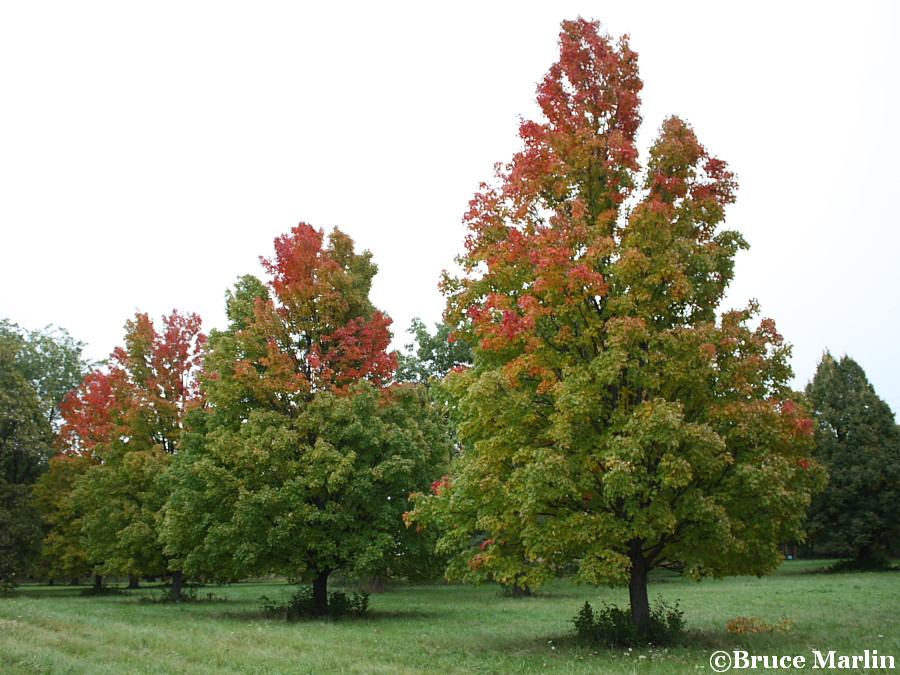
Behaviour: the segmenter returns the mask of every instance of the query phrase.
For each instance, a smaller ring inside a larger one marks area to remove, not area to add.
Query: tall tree
[[[47,328],[42,331],[26,331],[5,319],[0,324],[0,587],[9,588],[31,570],[37,559],[43,534],[42,523],[32,499],[32,485],[47,470],[47,462],[52,454],[59,406],[67,390],[77,385],[85,367],[81,354],[82,345],[71,339],[64,330]]]
[[[252,277],[243,277],[227,299],[230,330],[213,333],[205,363],[205,385],[210,406],[201,422],[206,432],[187,444],[175,476],[178,484],[167,504],[165,531],[169,551],[188,571],[233,579],[272,572],[312,581],[317,612],[327,613],[327,582],[336,569],[361,573],[379,569],[404,536],[402,516],[409,491],[421,486],[447,451],[439,422],[433,417],[421,392],[407,385],[388,386],[396,367],[396,356],[388,352],[390,320],[370,303],[369,292],[376,269],[369,252],[355,253],[352,239],[335,228],[326,239],[324,233],[302,223],[275,241],[275,257],[261,260],[270,277],[266,287]]]
[[[37,482],[34,489],[35,499],[47,529],[43,544],[43,557],[50,578],[76,578],[94,573],[96,586],[102,584],[102,559],[94,559],[93,555],[103,555],[96,543],[89,552],[85,535],[82,530],[85,515],[92,506],[90,494],[85,494],[86,474],[101,461],[94,451],[98,445],[105,447],[112,442],[121,426],[120,416],[117,410],[117,394],[113,387],[113,379],[106,370],[96,369],[88,373],[79,385],[68,394],[61,405],[60,412],[62,421],[57,442],[58,454],[51,459],[48,470]]]
[[[29,569],[39,550],[42,535],[39,518],[30,501],[30,486],[43,471],[51,453],[52,429],[43,414],[37,394],[17,366],[17,342],[0,335],[0,590],[8,590],[16,586]]]
[[[451,446],[456,447],[455,431],[451,419],[453,403],[443,383],[445,377],[452,371],[471,364],[474,357],[471,346],[453,334],[452,328],[449,324],[441,322],[434,325],[434,333],[430,332],[420,318],[415,317],[406,332],[412,337],[413,341],[404,345],[404,352],[398,352],[398,368],[395,377],[397,381],[410,383],[424,389],[434,412],[440,415],[447,441]],[[407,578],[422,579],[436,579],[442,577],[448,557],[435,551],[438,534],[437,527],[424,530],[420,527],[406,528],[403,541],[399,546],[403,552],[395,556],[394,573]],[[435,477],[443,475],[447,469],[446,465],[433,467]]]
[[[67,454],[95,459],[74,482],[72,518],[80,518],[86,559],[95,564],[100,574],[114,573],[138,576],[172,574],[174,598],[180,595],[182,570],[170,564],[162,549],[158,531],[163,506],[168,496],[167,469],[179,446],[186,416],[203,402],[196,376],[205,339],[198,315],[175,312],[163,317],[160,331],[147,314],[139,313],[125,324],[125,345],[114,350],[106,370],[92,372],[64,404],[62,434],[68,443]],[[64,523],[60,521],[57,535],[64,538],[68,547],[75,544],[64,535]]]
[[[812,423],[789,397],[789,350],[770,319],[758,319],[757,305],[715,316],[733,272],[733,255],[746,245],[738,232],[720,229],[726,206],[734,200],[736,181],[724,162],[709,155],[689,125],[674,116],[664,121],[641,176],[635,138],[640,123],[637,55],[624,37],[615,42],[595,23],[580,19],[562,23],[559,58],[538,86],[537,101],[546,119],[522,122],[518,131],[525,145],[470,202],[461,277],[444,276],[449,322],[476,348],[473,368],[447,378],[458,399],[459,437],[463,447],[450,474],[429,496],[417,495],[412,521],[442,524],[444,550],[452,553],[450,575],[477,580],[486,576],[534,587],[574,566],[580,581],[629,586],[633,623],[646,633],[650,619],[646,577],[653,566],[676,563],[689,578],[770,572],[780,563],[779,542],[800,530],[806,505],[822,474],[811,458]]]
[[[876,393],[862,368],[852,358],[845,356],[838,361],[826,352],[806,390],[815,412],[817,449],[814,456],[829,470],[830,479],[826,490],[814,499],[808,525],[811,539],[816,551],[825,554],[852,557],[856,565],[867,568],[885,566],[889,552],[900,544],[900,432],[890,408]]]

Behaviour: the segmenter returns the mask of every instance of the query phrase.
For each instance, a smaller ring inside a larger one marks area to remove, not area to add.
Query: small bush
[[[726,631],[729,634],[734,634],[738,635],[743,634],[770,633],[782,633],[790,631],[794,621],[788,617],[779,622],[774,624],[769,624],[759,617],[740,617],[728,623]]]
[[[587,601],[576,616],[572,619],[577,640],[585,644],[609,647],[634,647],[648,644],[659,645],[669,645],[679,643],[685,634],[683,615],[677,601],[673,607],[669,605],[660,598],[651,610],[649,632],[643,637],[632,620],[630,610],[603,603],[601,609],[595,611]]]
[[[848,573],[867,572],[890,571],[896,571],[900,568],[891,564],[890,559],[885,555],[862,561],[854,559],[841,560],[824,569],[828,573]]]
[[[320,616],[315,606],[312,586],[303,586],[296,591],[286,603],[282,604],[277,603],[266,597],[260,598],[263,602],[263,611],[266,616],[289,621],[312,619]],[[365,617],[368,613],[369,594],[364,592],[348,594],[340,591],[333,591],[328,593],[328,605],[327,616],[336,618],[343,617]]]

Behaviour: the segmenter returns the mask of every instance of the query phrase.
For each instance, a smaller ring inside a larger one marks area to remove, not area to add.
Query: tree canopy
[[[396,354],[388,352],[390,319],[372,305],[368,296],[376,269],[369,252],[356,253],[351,238],[335,228],[328,236],[303,222],[275,241],[275,257],[261,259],[270,277],[265,286],[254,277],[243,277],[226,297],[230,328],[213,332],[204,364],[204,384],[210,408],[198,420],[199,431],[178,459],[177,486],[167,504],[165,530],[167,549],[189,572],[231,578],[272,572],[312,580],[317,611],[327,612],[327,580],[333,571],[361,572],[380,568],[406,535],[401,517],[410,491],[424,486],[449,453],[442,427],[420,389],[409,385],[390,385],[397,363]]]
[[[71,338],[64,329],[48,327],[41,331],[27,331],[6,319],[0,322],[0,588],[10,588],[36,565],[43,535],[43,524],[32,498],[32,486],[47,469],[48,462],[54,451],[59,408],[68,390],[76,386],[87,366],[81,356],[82,345]]]
[[[413,338],[413,342],[404,345],[405,352],[398,355],[399,363],[396,376],[398,381],[419,383],[429,387],[432,383],[441,380],[454,369],[466,365],[471,365],[473,358],[471,346],[454,336],[452,326],[443,322],[435,324],[434,334],[430,333],[424,323],[416,316],[407,331]]]
[[[69,459],[60,458],[47,480],[71,488],[72,503],[56,500],[52,494],[43,495],[57,526],[49,543],[69,553],[72,560],[83,559],[100,573],[144,576],[172,574],[180,580],[181,570],[171,566],[164,553],[158,526],[169,490],[165,478],[172,457],[179,449],[186,416],[204,401],[196,376],[205,339],[198,315],[175,312],[163,317],[159,330],[147,314],[139,313],[125,324],[124,344],[113,351],[106,367],[92,371],[62,404],[63,422],[61,433]],[[84,551],[78,552],[77,532],[69,526],[75,520],[79,521]],[[176,596],[181,592],[177,582],[173,589]]]
[[[809,531],[814,549],[822,554],[852,557],[858,566],[877,567],[886,564],[889,551],[894,550],[900,540],[900,433],[890,408],[876,393],[859,364],[847,355],[837,360],[826,351],[806,391],[815,411],[817,448],[814,456],[829,470],[829,482],[825,490],[814,499],[810,512]]]
[[[448,476],[417,498],[411,521],[440,527],[442,549],[453,554],[449,573],[456,577],[537,586],[573,567],[582,582],[629,585],[633,620],[642,631],[648,626],[647,573],[655,565],[675,566],[691,577],[770,573],[781,560],[778,543],[800,531],[812,491],[823,474],[812,459],[812,423],[789,391],[789,349],[771,319],[760,319],[757,304],[716,315],[733,273],[734,255],[747,245],[738,232],[721,228],[727,205],[734,201],[737,181],[725,162],[709,154],[688,124],[675,116],[665,119],[641,171],[635,137],[641,123],[637,57],[626,36],[616,41],[601,32],[599,24],[581,19],[562,23],[559,58],[537,87],[543,121],[523,120],[518,130],[524,146],[472,199],[464,219],[468,228],[460,276],[445,275],[442,286],[448,300],[447,318],[459,336],[475,346],[474,366],[447,379],[457,398],[456,418],[461,449]]]

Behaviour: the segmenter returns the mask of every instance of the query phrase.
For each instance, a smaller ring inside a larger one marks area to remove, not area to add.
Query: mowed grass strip
[[[369,619],[288,623],[268,619],[261,613],[261,596],[280,601],[294,589],[282,583],[248,583],[198,589],[199,602],[174,605],[148,601],[164,591],[150,588],[110,596],[86,597],[70,587],[23,587],[16,595],[0,599],[0,671],[4,673],[439,673],[678,673],[708,669],[712,651],[743,649],[751,654],[804,655],[812,666],[812,650],[860,655],[866,649],[900,658],[900,573],[812,574],[810,562],[787,562],[776,575],[761,579],[741,577],[695,584],[668,573],[657,573],[651,586],[651,601],[659,595],[670,604],[679,601],[690,630],[690,643],[685,647],[620,650],[591,649],[572,643],[570,620],[586,600],[597,606],[603,601],[627,605],[627,590],[584,587],[565,582],[556,583],[529,598],[504,597],[495,586],[397,586],[389,593],[371,596]],[[782,633],[727,635],[727,623],[740,617],[758,617],[770,624],[792,618],[792,630]]]

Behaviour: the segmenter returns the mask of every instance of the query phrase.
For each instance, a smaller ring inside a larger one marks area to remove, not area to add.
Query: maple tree
[[[890,408],[877,394],[859,363],[847,356],[837,359],[827,352],[819,363],[814,377],[805,390],[813,406],[817,422],[816,433],[817,446],[815,456],[829,471],[829,482],[825,490],[813,500],[808,526],[814,550],[825,555],[851,556],[855,565],[865,569],[887,566],[889,553],[900,543],[900,432]]]
[[[98,444],[111,442],[115,434],[114,419],[115,394],[109,373],[95,368],[86,374],[79,385],[71,390],[60,405],[61,425],[57,444],[58,454],[50,460],[48,471],[40,477],[34,488],[35,498],[45,524],[46,531],[43,543],[43,556],[50,578],[76,578],[94,573],[97,589],[102,583],[102,576],[99,572],[102,561],[91,559],[82,530],[83,518],[90,501],[75,491],[85,474],[101,460],[93,451]]]
[[[370,303],[369,292],[376,269],[369,252],[355,253],[352,239],[336,228],[328,235],[303,222],[275,241],[275,257],[261,259],[269,277],[267,284],[246,275],[226,297],[229,329],[212,332],[204,364],[209,410],[197,415],[197,429],[178,458],[177,485],[167,504],[164,531],[168,551],[189,572],[231,579],[272,572],[313,582],[314,602],[319,613],[328,611],[327,582],[337,568],[353,574],[380,571],[406,535],[401,518],[409,492],[427,484],[427,476],[448,452],[440,421],[421,390],[411,385],[391,384],[398,359],[389,349],[391,320]]]
[[[173,598],[180,597],[183,572],[169,563],[158,534],[162,508],[168,495],[167,473],[172,457],[178,450],[186,416],[203,401],[196,376],[205,339],[198,315],[174,311],[163,318],[159,331],[147,314],[139,313],[125,324],[125,345],[112,351],[107,368],[92,371],[63,404],[61,436],[69,459],[59,458],[53,479],[66,481],[65,473],[77,468],[82,472],[64,485],[71,485],[72,504],[49,504],[50,521],[56,525],[47,541],[76,557],[73,522],[80,520],[84,559],[94,565],[98,574],[116,573],[137,576],[169,574],[173,579]]]
[[[800,531],[812,491],[822,482],[822,470],[812,459],[812,423],[789,392],[789,350],[770,319],[760,319],[757,304],[716,315],[733,271],[734,255],[746,245],[739,233],[719,227],[738,184],[725,162],[709,155],[688,124],[675,116],[664,120],[642,172],[634,139],[641,123],[637,56],[626,37],[614,41],[594,22],[579,19],[561,24],[559,58],[536,88],[544,120],[520,123],[523,148],[470,201],[461,276],[445,275],[442,286],[449,303],[446,316],[458,335],[475,346],[474,366],[446,378],[456,400],[455,414],[462,449],[447,476],[426,493],[415,495],[409,521],[441,529],[441,549],[452,554],[448,574],[460,578],[537,586],[573,567],[578,581],[629,586],[632,620],[645,635],[650,619],[646,577],[653,566],[669,565],[692,577],[771,573],[782,559],[777,545]]]

